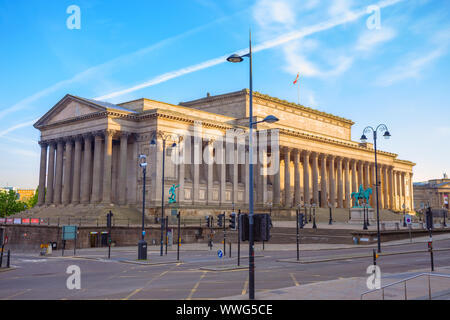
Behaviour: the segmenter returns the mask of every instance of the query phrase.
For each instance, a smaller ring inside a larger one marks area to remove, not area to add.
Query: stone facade
[[[427,207],[428,205],[435,209],[439,209],[443,208],[449,210],[450,210],[449,204],[450,200],[450,180],[445,173],[443,179],[436,179],[430,180],[426,182],[422,182],[414,183],[414,206],[415,210],[419,210]]]
[[[177,206],[199,214],[205,210],[248,206],[249,193],[248,162],[249,157],[248,138],[249,91],[244,90],[173,105],[147,99],[141,99],[116,105],[67,95],[43,116],[34,126],[41,131],[41,157],[38,206],[72,206],[105,205],[142,207],[143,173],[139,166],[139,154],[147,154],[146,206],[150,211],[161,206],[162,184],[163,145],[165,145],[165,203],[172,183],[177,185]],[[350,120],[258,93],[254,93],[254,118],[256,122],[271,114],[280,119],[274,124],[261,123],[255,126],[258,141],[268,141],[267,145],[259,145],[253,150],[258,160],[254,166],[254,198],[257,209],[293,210],[300,204],[313,203],[321,207],[349,208],[352,204],[351,193],[358,190],[359,185],[367,187],[375,185],[374,149],[371,143],[362,144],[351,140],[351,128],[354,123]],[[413,162],[398,159],[396,154],[378,150],[379,195],[381,208],[400,211],[403,203],[409,211],[413,209],[412,178]],[[229,141],[223,138],[230,130],[236,133],[230,146]],[[153,140],[157,142],[153,147],[149,142]]]

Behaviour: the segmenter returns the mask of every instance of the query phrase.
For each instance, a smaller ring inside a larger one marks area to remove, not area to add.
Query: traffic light
[[[426,214],[426,225],[428,230],[433,229],[433,213],[431,207],[428,207]]]
[[[254,240],[257,241],[269,241],[270,239],[270,234],[271,220],[269,214],[255,214],[254,217]]]
[[[270,241],[270,229],[272,225],[271,220],[269,214],[254,214],[253,216],[254,222],[253,227],[254,233],[254,241]],[[239,217],[239,229],[240,233],[241,241],[245,241],[249,240],[249,220],[248,215],[242,213]]]
[[[212,228],[213,226],[213,217],[211,216],[205,216],[206,224],[208,228]]]
[[[300,228],[303,229],[305,222],[305,218],[303,213],[300,213],[298,216],[298,223]]]
[[[241,241],[245,241],[249,240],[249,224],[248,215],[246,214],[240,214],[239,217],[239,235],[241,239]]]
[[[218,217],[218,227],[223,227],[224,222],[225,214],[219,214]]]
[[[236,230],[236,213],[234,212],[232,212],[230,216],[229,225],[230,229],[235,230]]]
[[[110,211],[107,215],[107,228],[111,228],[112,226],[112,219],[113,213]]]

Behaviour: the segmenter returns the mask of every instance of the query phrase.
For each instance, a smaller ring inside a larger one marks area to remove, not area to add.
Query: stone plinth
[[[359,224],[363,225],[364,221],[364,208],[351,208],[350,211],[350,217],[351,217],[348,223],[351,224]],[[374,217],[374,210],[373,208],[367,208],[369,220],[369,224],[376,223],[376,219]]]

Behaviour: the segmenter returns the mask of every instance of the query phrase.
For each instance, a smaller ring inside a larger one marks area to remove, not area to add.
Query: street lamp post
[[[372,130],[373,134],[374,145],[375,163],[375,173],[376,179],[375,183],[376,191],[376,195],[377,217],[377,233],[378,253],[381,253],[380,227],[379,210],[379,204],[378,175],[377,152],[377,132],[383,133],[384,131],[383,137],[388,140],[391,136],[386,125],[380,124],[375,129],[370,126],[366,127],[363,131],[363,135],[361,137],[361,142],[366,143],[367,141],[366,133],[369,134]]]
[[[142,226],[141,239],[138,244],[138,260],[147,260],[147,244],[144,239],[145,235],[145,206],[146,184],[146,170],[147,164],[146,159],[146,155],[141,154],[139,157],[140,162],[140,166],[143,170],[143,189],[142,210]]]
[[[162,132],[156,131],[158,132],[155,132],[150,144],[152,147],[156,146],[156,138],[160,137],[163,143],[162,148],[162,177],[161,181],[162,185],[161,204],[161,226],[160,249],[160,256],[163,256],[164,230],[165,219],[164,210],[164,206],[165,200],[164,202],[165,184],[165,157],[166,141],[169,139],[173,139],[173,138],[171,134],[163,134]],[[178,145],[174,142],[172,145],[172,149]]]
[[[253,126],[258,123],[262,122],[273,123],[279,120],[274,116],[270,115],[261,121],[253,121],[253,94],[252,71],[252,54],[251,31],[249,34],[249,53],[242,55],[234,54],[228,57],[227,61],[234,63],[238,63],[243,61],[245,56],[249,58],[249,151],[249,203],[249,216],[248,214],[249,222],[249,300],[255,300],[255,284],[254,271],[255,267],[254,258],[254,218],[253,214],[254,212],[253,177]]]

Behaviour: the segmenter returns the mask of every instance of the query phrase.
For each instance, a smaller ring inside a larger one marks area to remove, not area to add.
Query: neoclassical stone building
[[[450,210],[449,202],[450,200],[450,178],[448,178],[447,174],[444,174],[442,179],[434,179],[424,182],[418,182],[413,184],[414,192],[414,209],[419,210],[427,207],[428,205],[435,209],[446,208],[444,209]]]
[[[163,140],[165,140],[165,201],[167,201],[168,190],[173,184],[177,185],[177,206],[202,214],[209,210],[235,207],[244,208],[248,205],[248,145],[241,148],[238,143],[229,146],[223,137],[227,131],[238,132],[233,141],[249,141],[246,136],[249,110],[249,90],[243,90],[226,94],[206,97],[177,105],[146,99],[114,104],[67,95],[45,114],[34,126],[41,132],[41,154],[38,205],[43,206],[124,206],[140,208],[142,204],[143,175],[139,163],[139,154],[147,154],[146,207],[152,210],[161,206]],[[307,203],[325,207],[347,208],[351,206],[351,193],[357,191],[359,184],[366,188],[375,184],[374,153],[372,143],[363,144],[350,140],[353,121],[255,92],[254,97],[254,118],[259,121],[271,113],[280,120],[273,124],[261,123],[256,126],[258,138],[268,138],[269,144],[254,150],[259,156],[255,167],[255,204],[257,209],[291,210],[301,204]],[[412,178],[413,162],[398,159],[396,154],[379,151],[380,203],[383,209],[400,210],[403,203],[409,211],[413,209]],[[217,161],[204,161],[206,154]],[[157,146],[149,144],[153,138]]]

